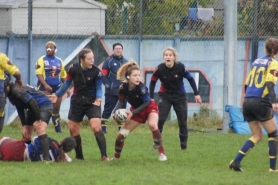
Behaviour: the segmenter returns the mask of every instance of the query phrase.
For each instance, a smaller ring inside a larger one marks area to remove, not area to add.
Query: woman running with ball
[[[126,100],[131,106],[130,111],[127,111],[127,121],[123,125],[121,129],[118,133],[115,144],[115,151],[113,159],[119,159],[123,148],[125,139],[140,123],[144,123],[148,121],[150,129],[152,132],[154,142],[158,146],[159,158],[160,161],[165,161],[168,159],[164,153],[162,138],[159,130],[158,129],[158,109],[157,105],[150,97],[148,92],[148,88],[140,81],[140,69],[138,65],[135,61],[130,61],[120,67],[117,73],[117,79],[123,82],[119,87],[119,93],[118,97],[119,99],[112,113],[113,117],[116,110],[122,107]]]

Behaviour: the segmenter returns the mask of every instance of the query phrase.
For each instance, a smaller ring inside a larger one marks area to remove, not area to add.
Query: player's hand
[[[71,95],[71,91],[69,89],[66,91],[67,97],[68,99]]]
[[[98,106],[102,105],[101,104],[101,99],[97,98],[99,99],[96,99],[94,103],[93,104],[93,105]]]
[[[275,113],[278,113],[278,104],[277,103],[273,103],[275,104],[272,104],[272,107]]]
[[[111,115],[114,121],[118,124],[120,124],[120,122],[118,122],[115,118],[115,114],[113,112]]]
[[[48,97],[52,102],[52,103],[56,103],[56,102],[58,98],[56,95],[57,94],[50,94],[52,95],[47,95]]]
[[[48,85],[46,84],[44,87],[47,92],[51,93],[52,92],[52,88]]]
[[[16,87],[21,88],[23,84],[22,80],[20,79],[16,79],[15,82]]]
[[[128,122],[131,118],[133,115],[131,111],[127,111],[126,114],[127,112],[127,118],[126,122]]]
[[[195,97],[195,101],[199,103],[201,105],[202,104],[202,100],[200,96],[201,95],[196,95]]]

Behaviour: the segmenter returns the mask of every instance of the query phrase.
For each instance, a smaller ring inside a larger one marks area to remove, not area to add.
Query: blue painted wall
[[[142,42],[142,50],[139,54],[138,45],[138,39],[134,38],[130,39],[114,38],[105,37],[104,40],[109,49],[112,50],[113,43],[120,42],[124,45],[124,56],[129,59],[132,58],[138,61],[139,55],[141,53],[141,68],[153,68],[162,62],[162,53],[164,49],[170,46],[176,48],[179,54],[179,61],[183,62],[188,68],[198,68],[203,70],[212,83],[212,107],[222,118],[224,111],[223,98],[223,81],[225,77],[224,70],[224,40],[184,40],[177,37],[166,39],[144,39]],[[28,72],[28,39],[8,38],[0,38],[0,51],[8,54],[9,58],[19,67],[23,75],[24,82],[27,83],[29,74],[32,81],[29,83],[35,87],[37,79],[35,73],[35,63],[40,56],[45,54],[45,43],[49,40],[38,38],[34,38],[32,44],[33,47],[32,52],[31,65],[30,72]],[[244,64],[246,51],[246,40],[238,40],[237,54],[237,69],[233,71],[237,74],[237,100],[234,105],[240,106],[243,77]],[[73,52],[84,39],[62,39],[53,40],[56,42],[58,51],[57,56],[64,60],[69,55]],[[63,119],[67,119],[67,113],[69,106],[69,99],[67,99],[62,103],[61,110],[61,115]],[[189,115],[191,115],[199,110],[199,106],[189,106]],[[258,56],[263,56],[264,41],[259,41],[259,52]],[[14,110],[14,108],[8,104],[7,117],[9,117]],[[249,57],[249,67],[251,63],[251,48],[250,46]]]

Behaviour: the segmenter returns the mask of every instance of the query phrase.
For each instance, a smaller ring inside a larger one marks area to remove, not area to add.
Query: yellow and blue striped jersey
[[[6,54],[2,53],[0,53],[0,93],[3,93],[4,91],[5,72],[5,71],[12,75],[13,75],[20,70],[14,65],[13,64],[7,56]]]
[[[252,67],[246,80],[245,85],[247,86],[246,90],[245,97],[257,97],[268,98],[268,93],[269,95],[268,89],[266,86],[266,82],[273,82],[275,85],[277,81],[277,77],[274,71],[278,71],[278,63],[275,59],[268,57],[270,56],[267,56],[257,59],[252,63]]]
[[[40,57],[37,62],[36,65],[36,75],[41,74],[39,75],[43,75],[43,77],[47,84],[51,86],[57,86],[61,84],[61,78],[66,78],[67,72],[66,74],[65,68],[63,62],[60,58],[56,57],[52,57],[45,55],[41,57]],[[40,84],[38,81],[38,86],[39,88]]]

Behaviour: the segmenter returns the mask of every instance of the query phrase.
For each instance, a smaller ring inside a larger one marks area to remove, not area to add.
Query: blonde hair
[[[136,62],[135,60],[131,59],[129,61],[119,68],[119,69],[117,73],[117,80],[119,80],[123,82],[127,82],[128,80],[127,76],[130,76],[131,72],[135,70],[139,70],[140,72],[140,68],[139,66]]]
[[[172,47],[167,47],[163,52],[163,57],[164,59],[164,55],[166,51],[171,51],[173,54],[175,58],[175,62],[177,60],[178,56],[179,56],[177,51]]]

